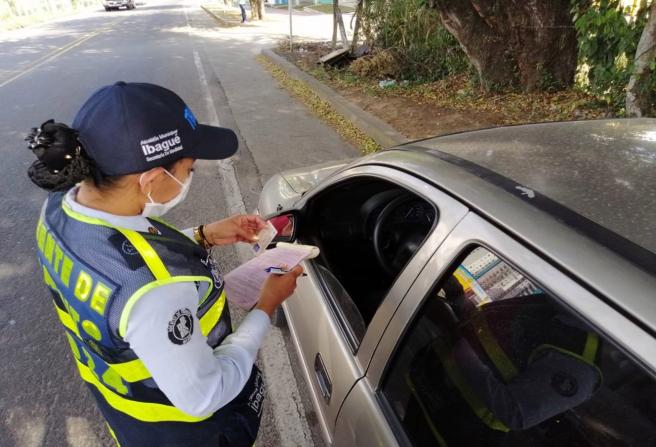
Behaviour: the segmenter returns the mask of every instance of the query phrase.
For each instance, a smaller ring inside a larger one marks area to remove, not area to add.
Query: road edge
[[[289,355],[280,355],[289,352],[282,331],[272,325],[259,351],[263,374],[267,389],[268,401],[272,411],[281,446],[305,446],[310,447],[314,445],[312,434],[307,422],[305,408],[292,367]],[[216,166],[227,209],[230,215],[247,213],[244,199],[237,176],[236,168],[232,159],[225,159],[216,161]],[[206,111],[209,116],[209,124],[217,126],[221,124],[202,59],[198,50],[194,49],[194,60],[197,70],[201,87],[206,93]],[[248,262],[253,256],[248,245],[239,243],[234,246],[236,254],[240,263]]]
[[[221,17],[210,9],[204,5],[200,5],[201,9],[202,9],[213,18],[217,21],[223,26],[228,27],[238,26],[240,24],[237,22],[229,21]]]
[[[260,54],[284,71],[291,77],[303,83],[319,97],[331,105],[336,111],[370,137],[383,148],[393,147],[411,141],[386,122],[353,104],[330,87],[304,72],[295,65],[270,49],[263,49]]]

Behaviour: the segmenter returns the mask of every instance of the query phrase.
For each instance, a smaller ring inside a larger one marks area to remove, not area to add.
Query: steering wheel
[[[374,225],[373,234],[373,246],[376,258],[379,264],[389,276],[396,276],[421,244],[424,238],[424,234],[409,234],[401,229],[388,226],[387,221],[398,208],[406,204],[417,200],[416,196],[409,193],[405,193],[392,200],[385,206],[377,217]]]

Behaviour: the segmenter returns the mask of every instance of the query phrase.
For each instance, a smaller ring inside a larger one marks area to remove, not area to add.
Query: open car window
[[[364,336],[367,327],[397,277],[423,243],[438,219],[438,210],[425,199],[396,184],[373,177],[361,177],[347,180],[328,189],[308,202],[298,236],[300,242],[319,246],[321,255],[312,261],[327,296],[345,330],[350,345],[355,351]]]
[[[629,446],[656,445],[656,383],[650,374],[548,292],[486,248],[472,247],[425,299],[417,315],[399,344],[383,379],[382,396],[393,424],[397,424],[412,445],[561,446]]]

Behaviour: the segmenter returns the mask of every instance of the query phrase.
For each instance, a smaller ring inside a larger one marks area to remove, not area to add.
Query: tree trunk
[[[263,20],[264,18],[264,0],[250,0],[251,10],[251,19],[254,20]]]
[[[337,39],[338,25],[338,10],[339,6],[338,4],[338,0],[333,0],[333,24],[332,45],[332,49],[336,48]]]
[[[339,29],[342,42],[342,48],[349,48],[349,44],[345,27],[343,20],[343,17],[341,13],[341,11],[338,7],[337,14],[337,19],[338,27]]]
[[[355,22],[352,41],[351,46],[351,52],[354,52],[358,43],[360,27],[361,25],[361,19],[363,12],[363,0],[359,0],[356,6],[355,15]]]
[[[16,7],[16,3],[15,5],[16,0],[8,0],[8,5],[10,9],[13,16],[15,17],[19,16],[19,13]]]
[[[634,61],[634,70],[627,87],[626,104],[626,112],[628,116],[640,117],[650,112],[653,92],[649,91],[650,79],[653,74],[651,65],[656,59],[656,1],[653,1],[649,13],[649,18],[642,33],[640,40],[638,44]]]
[[[576,34],[571,17],[569,0],[433,0],[428,3],[437,9],[446,29],[454,35],[478,72],[482,84],[486,90],[520,86],[525,91],[567,87],[573,83],[577,60],[577,45]]]

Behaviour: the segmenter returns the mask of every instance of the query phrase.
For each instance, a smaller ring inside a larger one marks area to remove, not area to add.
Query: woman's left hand
[[[262,229],[266,227],[266,223],[259,215],[236,215],[234,216],[207,224],[203,228],[203,233],[210,244],[215,245],[225,245],[240,242],[252,243],[257,241],[257,233]]]

